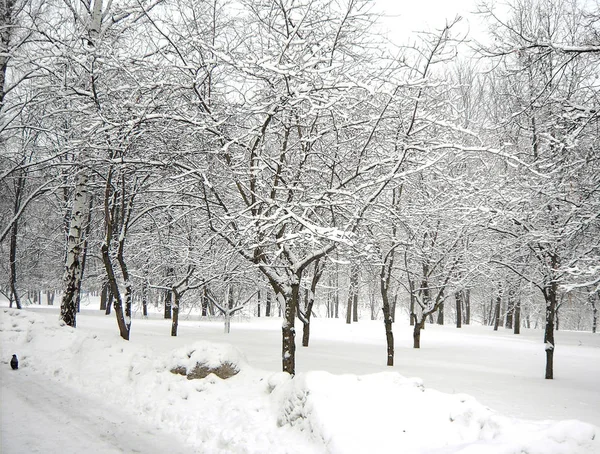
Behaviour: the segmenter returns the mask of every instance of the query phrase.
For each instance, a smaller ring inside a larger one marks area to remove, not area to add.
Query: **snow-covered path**
[[[53,454],[98,453],[182,453],[187,452],[182,442],[173,435],[156,428],[143,425],[139,420],[112,406],[57,383],[45,377],[22,368],[13,372],[7,364],[2,364],[0,375],[1,384],[0,441],[0,451],[4,454],[33,453]]]

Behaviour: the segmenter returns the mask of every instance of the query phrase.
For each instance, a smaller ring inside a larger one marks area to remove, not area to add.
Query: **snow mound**
[[[317,371],[300,374],[293,378],[287,374],[265,372],[253,368],[239,351],[229,345],[204,342],[197,342],[161,355],[142,345],[121,340],[117,335],[98,335],[82,330],[61,326],[57,320],[24,311],[4,309],[0,313],[0,333],[4,363],[15,353],[19,355],[22,368],[34,373],[44,374],[61,383],[119,406],[142,420],[183,436],[190,445],[211,453],[357,453],[372,452],[492,454],[587,454],[600,453],[600,429],[580,421],[524,421],[504,417],[483,406],[469,395],[447,394],[425,388],[419,379],[410,379],[393,372],[365,375],[338,375]],[[170,369],[178,366],[190,370],[200,363],[212,367],[230,363],[241,372],[224,381],[212,373],[203,379],[191,380],[171,373]]]
[[[386,452],[401,448],[401,453],[525,453],[529,454],[572,453],[600,453],[599,432],[597,427],[579,421],[535,422],[516,420],[498,415],[468,395],[448,394],[424,388],[419,379],[409,379],[392,372],[361,376],[351,375],[338,376],[321,371],[302,374],[293,379],[276,385],[273,392],[279,402],[278,425],[288,425],[322,440],[327,452],[340,453]]]
[[[200,379],[205,378],[212,373],[222,379],[226,379],[238,374],[243,367],[247,367],[247,363],[242,353],[230,345],[205,342],[199,342],[187,347],[182,348],[174,352],[171,365],[169,369],[172,373],[183,375],[190,379]]]

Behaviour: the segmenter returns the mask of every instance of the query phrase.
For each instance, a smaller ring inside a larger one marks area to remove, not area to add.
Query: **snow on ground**
[[[600,453],[600,428],[587,423],[600,424],[600,336],[587,333],[558,332],[555,381],[543,380],[543,350],[537,330],[516,336],[482,327],[456,328],[427,326],[422,338],[423,348],[418,351],[410,349],[410,328],[396,323],[396,367],[386,369],[382,323],[366,321],[347,326],[340,320],[314,319],[310,348],[297,347],[297,376],[292,380],[280,370],[280,320],[262,318],[232,324],[232,334],[224,335],[222,321],[181,321],[178,338],[170,338],[169,321],[134,319],[130,343],[119,339],[115,319],[90,310],[79,315],[76,330],[58,324],[58,308],[38,307],[22,311],[0,308],[2,402],[1,453],[43,452],[48,453],[95,452],[182,452],[191,448],[208,453],[362,453],[366,451],[414,453],[587,453]],[[189,380],[168,370],[178,365],[191,366],[198,357],[209,361],[228,360],[238,365],[241,373],[224,381],[213,375],[201,380]],[[21,368],[13,373],[8,363],[13,352],[20,356]]]

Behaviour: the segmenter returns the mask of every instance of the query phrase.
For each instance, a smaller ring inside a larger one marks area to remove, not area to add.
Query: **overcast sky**
[[[387,16],[383,23],[390,29],[390,38],[396,42],[405,40],[418,31],[433,31],[444,27],[446,21],[450,22],[458,15],[463,17],[460,27],[456,29],[462,33],[470,30],[471,34],[482,36],[484,28],[481,16],[472,14],[477,8],[477,0],[376,0],[376,10],[385,12]]]

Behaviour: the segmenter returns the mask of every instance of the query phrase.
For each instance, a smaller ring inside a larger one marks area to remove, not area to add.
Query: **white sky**
[[[375,0],[375,11],[381,11],[385,13],[384,26],[390,30],[390,39],[396,43],[404,43],[413,36],[416,31],[432,31],[443,28],[446,22],[450,22],[459,14],[463,19],[455,31],[462,34],[468,31],[471,37],[476,36],[481,39],[485,29],[482,17],[474,14],[477,9],[477,0]]]

